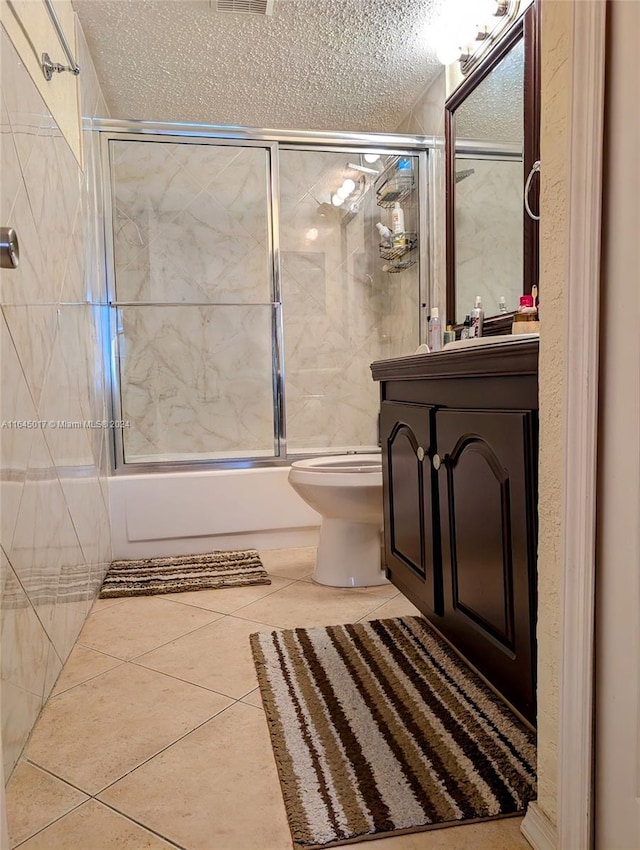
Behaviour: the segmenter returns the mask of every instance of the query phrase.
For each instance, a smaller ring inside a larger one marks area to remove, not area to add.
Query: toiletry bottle
[[[428,331],[429,339],[429,347],[432,352],[440,351],[442,348],[442,327],[439,315],[439,311],[438,307],[433,307],[431,310],[431,317],[429,321]]]
[[[375,225],[379,233],[382,240],[388,244],[392,244],[392,234],[388,227],[387,227],[381,222],[377,222]]]
[[[471,324],[469,314],[465,318],[461,332],[460,340],[468,339],[470,335],[470,324]]]
[[[393,242],[394,247],[404,247],[406,243],[404,219],[404,214],[399,202],[395,202],[392,212],[392,220]]]
[[[443,344],[445,345],[451,342],[455,342],[455,328],[451,325],[447,325],[443,338]]]
[[[535,305],[533,295],[524,295],[520,297],[520,302],[518,310],[514,317],[512,325],[512,334],[531,333],[539,333],[538,309]]]
[[[501,296],[499,300],[499,314],[503,314],[507,313],[506,301],[504,296]]]
[[[470,317],[471,319],[470,338],[480,338],[483,334],[483,330],[484,312],[482,306],[482,300],[480,296],[476,296],[474,309],[471,312]]]

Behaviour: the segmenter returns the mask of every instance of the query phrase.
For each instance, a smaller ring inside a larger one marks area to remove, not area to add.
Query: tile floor
[[[142,598],[97,601],[32,735],[25,754],[8,784],[7,801],[11,845],[30,850],[127,850],[178,848],[185,850],[289,850],[292,846],[251,656],[248,634],[270,627],[310,626],[419,613],[393,586],[343,590],[311,584],[314,549],[291,549],[260,553],[272,579],[272,585]],[[520,819],[510,819],[353,844],[366,850],[524,850],[529,847],[519,832]]]

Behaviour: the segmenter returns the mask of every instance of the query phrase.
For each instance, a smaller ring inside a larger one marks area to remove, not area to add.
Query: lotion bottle
[[[404,214],[399,202],[395,202],[392,212],[393,245],[396,247],[404,247],[406,243],[404,218]]]
[[[429,347],[431,352],[441,351],[442,347],[442,327],[439,315],[439,311],[438,307],[433,307],[431,310],[431,317],[429,321],[428,331],[429,339]]]
[[[474,309],[472,310],[470,316],[471,320],[470,335],[469,333],[470,338],[480,338],[483,334],[483,329],[484,313],[482,305],[482,300],[480,296],[476,296]]]

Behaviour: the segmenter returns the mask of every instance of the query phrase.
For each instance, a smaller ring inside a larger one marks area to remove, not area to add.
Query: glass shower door
[[[274,420],[276,380],[274,362],[278,304],[274,296],[272,236],[270,210],[270,147],[260,144],[126,139],[109,140],[113,229],[113,266],[112,299],[116,327],[115,382],[124,427],[121,432],[121,460],[126,463],[267,458],[279,455],[278,426]]]

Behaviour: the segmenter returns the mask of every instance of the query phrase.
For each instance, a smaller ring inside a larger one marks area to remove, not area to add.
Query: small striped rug
[[[115,561],[111,563],[104,580],[99,596],[105,598],[151,595],[254,585],[272,584],[256,550],[220,551],[204,554],[174,557]]]
[[[421,617],[404,617],[358,624],[257,633],[250,638],[294,846],[308,850],[359,840],[517,814],[536,796],[536,737],[456,656]]]

